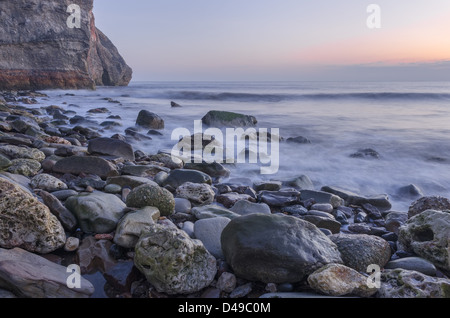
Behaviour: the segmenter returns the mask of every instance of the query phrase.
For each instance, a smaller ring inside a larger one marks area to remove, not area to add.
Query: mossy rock
[[[157,185],[148,184],[144,184],[137,187],[132,190],[127,197],[126,203],[128,207],[141,208],[148,206],[152,206],[158,208],[162,216],[169,216],[174,213],[175,209],[175,201],[173,195],[167,190]]]

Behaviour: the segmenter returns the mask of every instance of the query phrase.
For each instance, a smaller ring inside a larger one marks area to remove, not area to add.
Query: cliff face
[[[82,88],[93,88],[97,85],[118,86],[127,85],[131,79],[132,70],[125,62],[114,45],[101,31],[96,28],[93,13],[93,0],[0,0],[0,89],[36,89],[59,88],[73,89]],[[67,12],[68,6],[73,4],[79,5],[80,10],[80,27],[69,28],[67,24],[68,17],[72,14]]]

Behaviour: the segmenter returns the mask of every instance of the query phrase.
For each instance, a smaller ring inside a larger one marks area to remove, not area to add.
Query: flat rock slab
[[[43,298],[87,298],[94,293],[94,288],[92,284],[81,276],[79,278],[80,288],[69,288],[66,282],[70,281],[70,276],[74,272],[68,271],[66,267],[57,264],[47,260],[42,257],[19,248],[8,250],[0,248],[0,287],[9,289],[15,294],[20,297]]]
[[[102,158],[93,156],[71,156],[73,157],[64,158],[56,162],[56,163],[53,167],[53,171],[59,173],[65,174],[66,173],[71,174],[78,175],[82,173],[87,174],[91,174],[96,175],[102,178],[108,178],[106,177],[116,176],[119,174],[116,168],[113,164],[106,160]]]

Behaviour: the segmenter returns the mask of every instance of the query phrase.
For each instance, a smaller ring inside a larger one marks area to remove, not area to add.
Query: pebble
[[[64,246],[64,250],[67,252],[73,252],[77,250],[79,246],[80,242],[78,238],[74,237],[68,237]]]

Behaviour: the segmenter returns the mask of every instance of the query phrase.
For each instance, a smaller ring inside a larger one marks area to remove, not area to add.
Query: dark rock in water
[[[182,107],[182,106],[175,102],[171,101],[171,107]]]
[[[299,204],[294,204],[296,205],[287,206],[282,208],[281,211],[284,213],[288,213],[292,215],[305,215],[308,213],[308,209],[307,209],[303,206]]]
[[[362,196],[350,191],[333,186],[325,186],[321,188],[322,191],[334,194],[338,196],[344,200],[346,205],[354,205],[361,206],[366,203],[368,203],[379,209],[381,212],[390,210],[392,206],[387,195],[383,194],[378,195],[374,196]]]
[[[81,173],[88,174],[93,174],[97,175],[102,178],[119,175],[117,169],[113,164],[102,158],[91,156],[82,157],[80,156],[71,156],[73,157],[64,158],[56,162],[56,163],[53,167],[53,171],[59,173],[65,174],[65,173],[77,175]]]
[[[286,141],[289,143],[306,144],[311,144],[311,141],[308,139],[302,136],[297,136],[299,137],[292,137],[287,139]]]
[[[189,163],[189,162],[184,165],[184,169],[193,170],[197,170],[205,173],[212,177],[227,177],[230,175],[230,171],[227,169],[221,164],[216,162],[208,163],[204,162],[200,163]]]
[[[112,129],[114,127],[121,127],[122,125],[121,123],[114,121],[104,121],[100,123],[100,126],[104,127],[106,129]]]
[[[322,191],[308,190],[302,190],[301,193],[301,200],[303,200],[314,199],[314,203],[326,203],[330,204],[335,208],[336,208],[344,204],[344,201],[340,196],[331,194],[327,192]]]
[[[298,204],[300,199],[300,192],[296,191],[264,191],[259,192],[258,197],[259,201],[267,204],[271,206],[281,207],[289,205]]]
[[[426,196],[428,197],[423,197],[413,202],[409,208],[408,213],[408,219],[427,210],[440,210],[438,211],[450,210],[450,200],[444,197],[438,196]]]
[[[413,184],[410,184],[410,185],[402,187],[398,189],[396,194],[400,197],[405,198],[412,199],[416,199],[420,197],[423,197],[423,193],[420,188]]]
[[[375,150],[370,148],[365,148],[367,149],[360,149],[356,152],[350,155],[351,158],[363,158],[376,159],[380,159],[380,157],[379,153]]]
[[[148,135],[162,136],[164,135],[160,132],[156,130],[152,129],[148,131],[147,134]]]
[[[74,131],[84,136],[88,139],[92,139],[101,137],[100,133],[97,131],[93,129],[86,127],[81,126],[77,126],[73,128]]]
[[[124,159],[133,161],[135,158],[133,148],[130,144],[120,140],[109,138],[96,138],[98,139],[93,139],[89,141],[88,148],[88,152],[92,154],[107,155],[115,156],[124,158]]]
[[[369,203],[364,203],[362,206],[364,210],[368,213],[368,217],[373,220],[376,220],[383,219],[383,218],[380,211],[375,207]]]
[[[209,111],[202,119],[203,124],[207,125],[207,126],[220,128],[221,127],[227,127],[231,128],[236,127],[254,127],[257,123],[256,117],[247,115],[236,113],[224,111]]]
[[[181,169],[177,169],[172,171],[163,183],[163,186],[169,185],[175,189],[181,185],[186,182],[199,183],[203,183],[212,184],[212,180],[210,176],[203,172],[195,170]]]
[[[266,283],[293,283],[298,282],[322,266],[329,263],[342,263],[338,248],[317,227],[310,223],[291,216],[268,214],[252,214],[232,219],[224,229],[221,236],[221,242],[226,261],[232,268],[236,276],[250,280],[260,281]]]
[[[141,110],[138,115],[136,122],[136,125],[151,129],[164,129],[164,120],[156,114],[146,110]]]
[[[99,114],[104,113],[108,113],[110,112],[107,108],[103,107],[101,108],[94,108],[87,111],[89,113]]]
[[[138,132],[135,128],[131,127],[128,128],[124,130],[126,131],[124,131],[127,136],[131,136],[132,137],[136,140],[138,141],[143,140],[152,140],[152,138],[151,137]],[[121,139],[119,138],[113,138],[116,139]]]
[[[82,20],[79,28],[69,28],[66,22],[70,16],[67,12],[69,3],[53,0],[46,1],[44,6],[40,0],[18,0],[13,2],[7,1],[1,1],[0,10],[5,15],[0,21],[0,28],[2,32],[2,42],[0,46],[0,89],[10,90],[16,89],[79,88],[93,88],[97,85],[115,86],[120,85],[127,85],[131,79],[132,72],[109,39],[99,30],[95,26],[93,12],[93,0],[84,0],[80,3]]]
[[[267,190],[268,191],[278,191],[280,190],[282,186],[282,182],[278,181],[258,181],[260,182],[256,182],[252,185],[256,192],[257,191]]]
[[[296,188],[298,190],[314,190],[314,186],[311,180],[308,176],[304,175],[301,175],[301,176],[288,180],[283,181],[282,183],[284,186]]]

